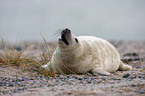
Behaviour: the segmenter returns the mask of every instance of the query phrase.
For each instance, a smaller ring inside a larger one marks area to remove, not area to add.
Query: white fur
[[[62,41],[58,42],[58,46],[53,54],[51,61],[47,64],[41,67],[47,68],[48,70],[48,66],[53,65],[50,67],[54,67],[55,66],[58,73],[60,73],[60,70],[65,73],[81,73],[83,74],[87,72],[97,73],[103,75],[110,75],[110,72],[114,72],[118,69],[126,71],[127,70],[132,70],[132,67],[128,65],[123,64],[120,59],[120,56],[118,52],[114,46],[107,41],[100,38],[95,37],[91,36],[79,36],[77,37],[71,33],[71,39],[67,39],[70,43],[71,44],[67,45]],[[75,42],[74,38],[76,38],[78,39],[78,43]]]

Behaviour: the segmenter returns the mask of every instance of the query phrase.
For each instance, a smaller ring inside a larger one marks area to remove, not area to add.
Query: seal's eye
[[[78,44],[78,39],[76,38],[75,39],[75,40]]]

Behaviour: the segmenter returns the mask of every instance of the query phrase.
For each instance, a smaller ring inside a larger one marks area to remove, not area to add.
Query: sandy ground
[[[37,95],[44,96],[69,96],[67,95],[74,96],[118,96],[145,96],[145,46],[145,41],[110,41],[117,49],[118,50],[120,54],[122,59],[124,58],[126,60],[127,64],[131,65],[134,69],[131,71],[124,71],[122,72],[118,71],[114,73],[113,73],[109,76],[91,75],[93,74],[77,75],[82,78],[84,78],[79,80],[77,77],[77,79],[72,76],[68,77],[64,77],[65,79],[64,81],[60,80],[61,75],[60,77],[51,79],[49,78],[44,81],[47,81],[43,86],[39,87],[31,88],[26,88],[26,89],[22,91],[18,91],[14,93],[9,94],[5,94],[7,90],[11,90],[11,87],[8,87],[0,86],[0,96],[4,95],[25,96],[39,96]],[[0,68],[0,76],[1,78],[8,77],[13,78],[14,76],[19,77],[30,77],[36,76],[36,72],[32,74],[28,72],[22,72],[19,68],[15,67],[9,67],[1,65]],[[29,48],[33,50],[28,50],[25,54],[33,55],[37,56],[38,55],[34,52],[33,52],[34,49],[40,51],[40,49],[42,45],[38,43],[32,48],[33,47]],[[128,55],[128,57],[124,57],[122,56],[129,53],[130,54],[136,53],[138,55],[136,56],[132,56]],[[48,82],[52,83],[54,84],[50,86],[46,86],[45,84],[48,84]],[[22,50],[24,46],[25,47],[22,43],[21,46],[23,45]],[[139,58],[139,60],[137,59],[133,59],[135,58]],[[1,83],[3,79],[0,79]],[[87,79],[84,79],[86,77],[87,75]],[[90,80],[90,83],[87,81]],[[20,46],[17,47],[21,48]],[[52,50],[54,47],[53,45]],[[61,84],[64,83],[66,84]],[[68,83],[65,82],[70,82]]]

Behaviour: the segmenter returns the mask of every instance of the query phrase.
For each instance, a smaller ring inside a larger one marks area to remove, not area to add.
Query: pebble
[[[27,81],[26,82],[30,80],[30,78],[28,77],[24,78],[23,77],[23,81]]]
[[[84,79],[89,79],[89,77],[87,76],[85,76]]]
[[[139,94],[145,94],[145,91],[140,91]]]
[[[109,82],[110,84],[114,84],[115,83],[114,80],[110,80]]]
[[[100,79],[104,80],[107,80],[107,77],[103,77]]]
[[[35,79],[38,80],[41,78],[38,76],[36,76]]]
[[[92,81],[90,80],[85,81],[88,83],[92,83]]]
[[[0,84],[0,86],[2,86],[6,83],[2,81],[1,81]]]
[[[139,75],[138,78],[145,79],[145,76]]]
[[[23,80],[22,77],[20,77],[16,79],[18,80],[16,81],[22,81]]]
[[[35,82],[34,80],[32,84],[39,84],[40,82],[35,80]]]
[[[9,82],[8,85],[8,86],[13,87],[14,85],[14,83],[13,82]]]
[[[139,85],[138,84],[132,84],[131,87],[135,87]]]
[[[127,78],[131,75],[128,73],[126,74],[124,74],[123,78]]]
[[[76,79],[80,80],[83,80],[83,77],[79,77]]]
[[[131,80],[136,78],[136,76],[130,76],[127,78],[131,79]]]
[[[116,78],[113,78],[113,80],[122,80],[122,78],[120,77]]]
[[[30,80],[34,80],[36,78],[34,77],[30,77]]]

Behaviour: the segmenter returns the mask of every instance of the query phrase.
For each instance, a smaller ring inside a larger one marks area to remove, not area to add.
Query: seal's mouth
[[[63,41],[66,45],[69,45],[69,40],[71,36],[71,31],[67,28],[63,30],[62,29],[61,35],[61,39],[59,39],[59,41]]]
[[[67,45],[69,45],[68,40],[67,42],[66,36],[67,35],[63,34],[61,36],[62,41]]]

